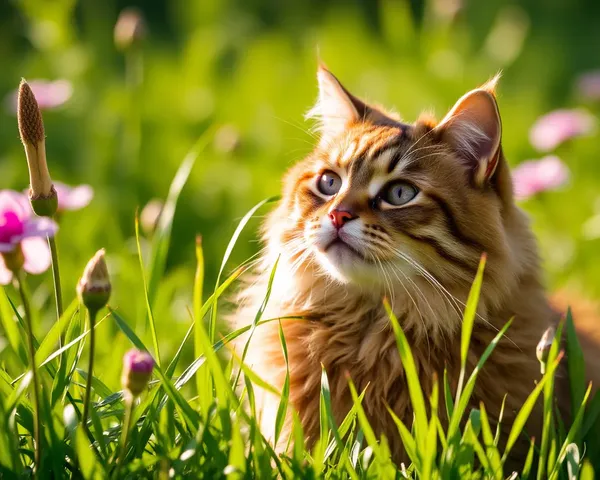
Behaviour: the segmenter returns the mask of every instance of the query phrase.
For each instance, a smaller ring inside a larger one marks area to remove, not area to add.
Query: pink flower
[[[34,94],[40,109],[52,109],[61,106],[71,98],[73,90],[72,84],[68,80],[62,79],[51,81],[41,79],[38,79],[27,82]],[[18,98],[18,91],[14,91],[7,99],[10,108],[13,112],[17,112]]]
[[[548,151],[552,150],[565,141],[571,138],[588,134],[594,130],[595,124],[595,118],[590,114],[583,110],[570,110],[564,109],[551,112],[539,118],[530,130],[530,141],[533,146],[540,151]]]
[[[123,388],[129,392],[135,397],[139,396],[146,387],[150,378],[154,365],[154,361],[152,357],[148,352],[132,349],[125,354],[123,360],[123,368],[121,380]]]
[[[600,100],[600,70],[593,70],[595,71],[590,71],[583,74],[577,79],[576,87],[579,93],[584,97],[591,100]]]
[[[542,191],[556,189],[565,183],[569,177],[569,171],[565,164],[556,156],[546,156],[539,160],[530,160],[522,163],[513,170],[512,174],[515,197],[520,200],[528,198]]]
[[[31,274],[39,274],[47,270],[51,262],[51,256],[46,240],[46,236],[51,236],[55,234],[58,228],[55,222],[45,217],[35,217],[25,196],[15,191],[4,190],[0,192],[0,284],[8,284],[12,278],[12,271],[7,267],[5,257],[11,257],[21,249],[22,253],[23,269]]]
[[[74,187],[55,181],[54,186],[56,190],[58,199],[58,211],[73,210],[77,210],[86,207],[90,202],[93,197],[93,190],[91,186],[87,185],[79,185]]]

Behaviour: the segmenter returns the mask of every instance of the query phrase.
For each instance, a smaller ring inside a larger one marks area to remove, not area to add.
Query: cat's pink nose
[[[350,212],[343,210],[336,210],[330,211],[329,216],[333,224],[336,229],[341,229],[344,224],[353,219],[357,217]]]

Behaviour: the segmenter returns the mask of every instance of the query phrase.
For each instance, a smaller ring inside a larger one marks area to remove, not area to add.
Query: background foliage
[[[206,285],[213,285],[228,239],[241,216],[257,201],[278,193],[282,172],[311,149],[312,141],[302,116],[315,99],[317,53],[355,94],[394,108],[411,121],[425,108],[442,115],[458,97],[500,70],[504,72],[498,95],[504,123],[504,150],[511,165],[540,155],[529,145],[528,130],[537,117],[555,108],[583,106],[598,116],[600,105],[581,98],[575,87],[578,74],[600,67],[597,47],[600,43],[600,3],[592,0],[473,1],[462,4],[460,0],[408,1],[387,0],[282,2],[261,0],[157,1],[136,2],[147,21],[147,35],[137,51],[124,54],[115,47],[112,30],[121,9],[136,3],[111,0],[5,0],[0,3],[0,98],[7,98],[0,111],[0,188],[24,189],[27,184],[26,164],[9,98],[21,78],[67,79],[73,86],[73,95],[64,106],[44,112],[49,166],[54,178],[71,184],[90,183],[97,194],[88,209],[64,215],[58,239],[65,290],[72,291],[87,259],[100,247],[106,247],[115,293],[111,302],[150,345],[134,238],[134,212],[154,197],[165,198],[172,178],[185,154],[210,124],[218,127],[214,143],[200,157],[182,194],[175,219],[166,280],[161,284],[154,311],[163,357],[171,358],[189,324],[187,308],[191,306],[195,234],[202,234],[206,258]],[[594,135],[561,146],[557,152],[573,172],[570,186],[558,192],[543,194],[525,203],[541,241],[549,283],[554,288],[567,284],[593,299],[600,297],[600,263],[595,261],[600,244],[599,137]],[[120,354],[131,345],[112,322],[99,326],[96,369],[100,378],[112,389],[119,388]],[[234,267],[257,250],[255,219],[239,241],[229,266]],[[34,301],[38,307],[52,302],[49,272],[43,282],[34,278]],[[37,330],[46,331],[52,319],[50,307]],[[190,345],[184,350],[181,364],[190,364],[192,353]]]

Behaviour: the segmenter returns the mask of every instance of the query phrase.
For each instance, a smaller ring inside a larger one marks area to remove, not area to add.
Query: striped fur
[[[429,394],[434,376],[441,378],[446,367],[452,387],[458,382],[461,320],[465,302],[482,252],[489,257],[468,359],[469,372],[491,340],[510,317],[515,317],[514,324],[488,361],[473,395],[473,406],[483,400],[492,419],[498,416],[504,396],[508,394],[504,425],[508,425],[540,376],[535,347],[545,329],[557,320],[557,314],[549,307],[542,285],[536,244],[525,215],[513,202],[510,174],[499,146],[495,168],[482,185],[472,183],[473,168],[461,161],[459,152],[445,138],[445,132],[429,119],[410,125],[385,117],[378,109],[378,118],[349,116],[337,133],[322,131],[323,140],[312,154],[289,171],[284,181],[283,199],[264,224],[265,250],[254,282],[242,292],[235,322],[240,326],[250,323],[262,301],[272,264],[280,257],[269,305],[262,318],[300,316],[304,319],[282,319],[289,356],[291,405],[298,413],[310,445],[319,435],[319,398],[321,363],[329,375],[334,413],[341,422],[351,405],[346,374],[350,375],[359,390],[367,389],[364,406],[375,432],[386,435],[396,460],[406,459],[395,425],[386,410],[388,404],[407,425],[413,420],[405,378],[390,325],[382,306],[381,297],[387,296],[410,341],[423,388]],[[277,321],[258,327],[252,340],[247,363],[266,381],[281,390],[286,370],[278,333]],[[336,208],[351,209],[359,217],[347,224],[349,249],[325,250],[323,240],[332,228],[327,213]],[[414,201],[397,208],[381,208],[377,203],[378,192],[397,178],[415,184],[420,191]],[[316,187],[317,178],[326,169],[339,174],[343,188],[332,198],[324,197]],[[264,391],[259,394],[265,433],[272,436],[278,398]],[[534,419],[528,427],[531,435],[540,428]],[[514,450],[517,462],[527,445]]]

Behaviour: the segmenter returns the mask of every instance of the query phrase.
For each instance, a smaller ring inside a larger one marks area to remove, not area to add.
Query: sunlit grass
[[[538,398],[544,401],[544,427],[541,440],[531,440],[531,449],[519,478],[560,478],[591,478],[592,465],[598,463],[597,452],[588,451],[586,440],[600,411],[598,396],[589,402],[590,388],[585,389],[582,357],[570,314],[559,327],[546,361],[545,372],[516,416],[505,444],[483,406],[470,408],[470,400],[479,372],[510,325],[510,318],[484,352],[472,372],[466,372],[466,359],[485,266],[483,257],[465,308],[461,345],[461,373],[457,391],[452,393],[446,378],[431,378],[431,395],[426,399],[415,367],[410,345],[388,303],[384,300],[406,375],[415,419],[406,425],[389,410],[391,422],[395,422],[411,464],[394,466],[386,438],[380,438],[371,427],[361,404],[365,392],[357,392],[349,376],[348,380],[354,406],[339,426],[335,421],[326,369],[321,371],[320,410],[320,437],[311,451],[305,450],[302,430],[289,399],[289,372],[281,393],[263,381],[243,362],[252,334],[262,323],[282,320],[261,318],[268,301],[276,263],[273,268],[262,306],[251,324],[215,341],[216,304],[224,298],[245,269],[244,265],[216,284],[213,292],[205,301],[196,293],[187,332],[177,347],[175,355],[155,366],[155,377],[133,410],[127,444],[120,446],[125,411],[123,392],[112,390],[93,372],[89,423],[81,425],[83,387],[88,377],[81,358],[89,331],[85,329],[83,312],[75,300],[70,304],[59,322],[40,340],[34,339],[42,389],[40,414],[44,428],[42,471],[60,477],[78,472],[85,478],[166,476],[204,478],[265,478],[275,476],[286,478],[505,478],[513,473],[505,469],[512,447],[526,432],[524,427]],[[25,337],[24,322],[10,288],[0,295],[0,316],[7,340],[2,353],[0,419],[0,470],[6,475],[24,475],[33,466],[33,406],[25,393],[32,379],[23,343]],[[555,412],[553,396],[556,369],[564,354],[559,348],[561,335],[566,336],[574,421],[568,430]],[[266,388],[280,396],[279,407],[272,417],[277,444],[287,445],[286,454],[277,454],[258,428],[255,388]],[[118,310],[111,309],[95,323],[96,330],[111,322],[134,348],[156,353],[159,341],[151,328],[151,349]],[[146,321],[153,322],[149,284],[155,285],[155,294],[161,287],[163,268],[154,267],[136,295],[146,299]],[[265,201],[255,206],[241,220],[230,241],[220,271],[226,273],[228,259],[244,226]],[[159,252],[169,243],[173,214],[161,226],[164,234],[154,237],[152,249]],[[243,334],[248,334],[242,353],[227,361],[222,349]],[[186,365],[181,365],[181,354],[193,337],[197,359]],[[286,339],[280,326],[281,346],[287,363]],[[198,272],[202,270],[204,258],[197,243]],[[64,347],[54,348],[63,329],[66,333]],[[440,409],[446,409],[447,427],[440,420]],[[170,199],[174,213],[179,195],[172,195]],[[140,248],[141,275],[147,275]],[[195,275],[197,293],[204,276]],[[291,428],[284,428],[285,419],[292,419]],[[117,466],[120,451],[124,462]],[[60,359],[66,368],[58,369]],[[181,169],[190,169],[185,161]]]

